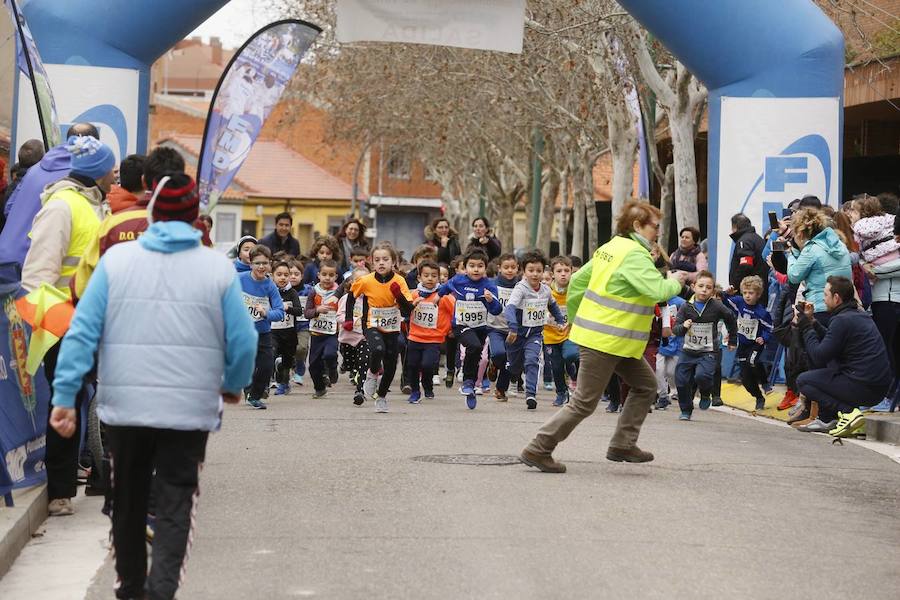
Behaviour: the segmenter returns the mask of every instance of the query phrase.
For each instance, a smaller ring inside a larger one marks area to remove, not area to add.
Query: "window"
[[[257,226],[258,222],[255,220],[241,220],[241,237],[250,236],[257,237]]]
[[[216,214],[213,228],[214,240],[215,243],[232,243],[237,240],[236,229],[237,216],[233,213],[228,213],[222,212]]]
[[[392,149],[388,157],[387,166],[387,173],[390,178],[409,180],[410,178],[411,164],[410,157],[404,152],[394,149]]]
[[[271,216],[264,216],[263,219],[262,232],[261,234],[263,237],[271,233],[275,230],[275,216],[273,215]]]
[[[342,216],[333,216],[329,215],[327,225],[327,232],[329,235],[336,236],[339,232],[346,217]]]

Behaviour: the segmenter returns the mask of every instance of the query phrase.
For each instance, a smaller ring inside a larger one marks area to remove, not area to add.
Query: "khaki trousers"
[[[643,423],[656,396],[656,380],[654,372],[645,359],[625,358],[580,346],[580,366],[576,389],[569,402],[544,424],[529,445],[527,450],[544,455],[550,455],[558,444],[567,438],[580,422],[594,412],[614,372],[630,389],[624,407],[619,417],[616,430],[609,444],[612,448],[629,449],[635,446]]]

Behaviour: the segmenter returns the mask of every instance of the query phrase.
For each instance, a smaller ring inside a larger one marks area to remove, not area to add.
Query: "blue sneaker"
[[[657,401],[656,406],[656,410],[666,410],[671,403],[669,399],[665,396],[660,396]]]
[[[409,396],[408,401],[411,404],[418,404],[420,403],[421,395],[420,391],[412,391]]]
[[[467,396],[475,394],[474,387],[474,382],[467,380],[462,383],[462,385],[460,389],[460,393]]]
[[[477,396],[473,393],[466,395],[466,401],[467,407],[471,410],[476,408],[477,402]]]
[[[701,398],[699,402],[699,409],[702,410],[706,410],[710,407],[711,403],[711,398],[708,396],[702,396],[701,394]]]
[[[251,398],[247,397],[247,404],[251,406],[252,408],[257,409],[267,409],[267,406],[260,400],[255,398]]]
[[[557,394],[555,399],[552,406],[558,407],[562,406],[568,402],[568,394],[564,392],[565,393]]]
[[[300,375],[295,373],[293,377],[293,382],[298,385],[303,385],[303,375]]]
[[[489,392],[491,386],[490,385],[490,380],[488,379],[484,379],[482,383],[481,390],[482,388],[483,393],[485,393]]]
[[[679,417],[679,420],[684,421],[690,421],[691,419],[691,414],[690,412],[682,411]]]
[[[278,385],[274,393],[274,395],[284,395],[288,393],[289,391],[289,386],[286,384],[278,384]]]

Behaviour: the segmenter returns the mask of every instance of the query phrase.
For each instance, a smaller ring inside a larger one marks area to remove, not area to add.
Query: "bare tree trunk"
[[[670,238],[671,220],[673,217],[674,199],[673,195],[674,191],[674,166],[670,164],[666,168],[664,178],[661,189],[661,205],[662,217],[659,243],[668,253],[670,246]]]
[[[593,168],[594,162],[591,158],[587,158],[582,174],[583,181],[582,186],[582,192],[583,196],[582,200],[585,209],[588,245],[588,253],[591,254],[599,247],[599,220],[597,214],[596,205],[594,194]]]
[[[568,171],[563,171],[560,178],[560,188],[561,202],[557,222],[557,232],[559,243],[559,255],[567,255],[567,224],[566,213],[568,205],[568,176]]]
[[[571,254],[583,258],[584,235],[585,221],[585,204],[582,199],[584,195],[581,190],[583,183],[583,177],[579,171],[585,167],[578,165],[573,171],[572,175],[573,197],[573,236]]]
[[[517,191],[500,196],[495,196],[490,199],[494,209],[494,217],[493,224],[494,233],[498,238],[504,251],[511,251],[514,247],[514,232],[515,210],[515,203],[519,195],[518,189]]]
[[[538,234],[536,247],[546,254],[549,254],[554,222],[555,208],[561,184],[559,174],[556,169],[552,168],[548,170],[548,176],[543,185],[540,218],[538,225]]]
[[[607,120],[609,128],[609,139],[613,170],[612,183],[612,205],[611,209],[614,223],[625,202],[633,196],[633,170],[638,142],[633,120],[623,100],[608,105]]]
[[[669,111],[669,123],[673,146],[674,177],[675,195],[675,212],[677,225],[679,229],[689,226],[699,227],[698,199],[698,192],[694,143],[694,135],[693,116],[689,111],[681,112]]]

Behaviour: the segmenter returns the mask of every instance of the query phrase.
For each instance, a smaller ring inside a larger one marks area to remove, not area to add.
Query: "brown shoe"
[[[606,457],[608,461],[621,462],[639,463],[650,462],[654,460],[654,455],[648,451],[644,451],[636,446],[627,449],[610,447],[609,446]]]
[[[60,499],[54,499],[49,502],[48,509],[49,516],[67,516],[75,514],[74,508],[71,499],[67,498]]]
[[[500,390],[495,389],[494,394],[496,402],[507,402],[508,400],[506,393]]]
[[[551,455],[544,455],[533,452],[526,448],[521,452],[520,457],[521,462],[528,466],[536,468],[545,473],[566,473],[566,466],[562,463],[555,461]]]
[[[808,401],[809,409],[797,415],[797,417],[787,422],[792,426],[796,428],[805,426],[818,418],[819,412],[819,407],[817,401]]]

